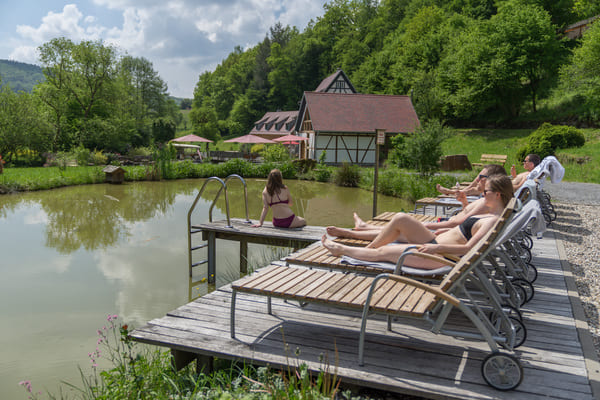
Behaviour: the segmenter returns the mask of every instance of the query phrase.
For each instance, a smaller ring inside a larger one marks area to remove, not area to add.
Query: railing
[[[192,225],[192,215],[208,183],[212,181],[219,182],[221,185],[212,202],[209,209],[209,222],[212,222],[212,212],[217,201],[224,190],[225,196],[225,202],[226,210],[227,228],[233,228],[230,218],[229,207],[229,199],[228,195],[227,184],[230,180],[235,178],[240,180],[244,187],[244,194],[246,217],[246,223],[250,223],[248,205],[247,186],[245,180],[240,176],[236,174],[232,174],[223,180],[217,177],[211,177],[207,179],[202,186],[190,208],[187,216],[188,238],[188,250],[189,276],[192,277],[192,271],[194,267],[207,263],[211,257],[215,257],[214,249],[208,248],[208,259],[194,263],[192,255],[193,251],[201,249],[206,247],[210,247],[210,242],[195,246],[192,243],[192,235],[198,233],[202,232],[202,229],[196,228]],[[211,275],[209,270],[209,283],[211,280]]]

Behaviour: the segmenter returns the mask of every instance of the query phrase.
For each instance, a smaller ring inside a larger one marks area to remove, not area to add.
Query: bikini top
[[[281,200],[278,193],[277,192],[277,196],[279,200],[280,201],[269,203],[269,205],[270,207],[277,204],[287,204],[289,203],[289,199]]]
[[[477,221],[483,218],[487,218],[491,216],[481,217],[469,216],[463,223],[459,225],[459,228],[464,237],[469,241],[472,237],[472,228]]]

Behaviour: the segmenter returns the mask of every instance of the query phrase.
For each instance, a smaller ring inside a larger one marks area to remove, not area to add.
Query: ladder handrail
[[[230,220],[227,182],[232,178],[236,178],[240,180],[244,187],[244,193],[246,216],[246,223],[251,223],[249,216],[247,190],[247,185],[244,179],[239,175],[235,174],[231,174],[223,180],[215,176],[207,178],[202,186],[188,212],[187,218],[188,230],[188,250],[189,272],[190,276],[192,276],[192,270],[193,266],[192,253],[193,250],[192,245],[192,227],[191,218],[194,210],[207,184],[211,181],[218,181],[221,185],[213,200],[209,209],[209,222],[212,222],[212,211],[224,188],[225,194],[227,228],[233,228]],[[194,232],[195,233],[199,232],[202,230]]]
[[[225,180],[225,188],[226,192],[228,188],[227,183],[230,179],[235,178],[239,179],[242,183],[244,187],[245,211],[246,211],[246,223],[251,223],[250,219],[249,218],[248,199],[247,192],[247,185],[245,181],[240,175],[236,174],[230,174]]]

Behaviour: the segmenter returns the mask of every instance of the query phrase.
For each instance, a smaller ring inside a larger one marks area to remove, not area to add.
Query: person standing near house
[[[281,228],[293,228],[302,227],[306,225],[305,219],[295,215],[291,209],[292,201],[290,192],[285,184],[284,186],[281,171],[277,169],[273,169],[269,173],[266,186],[262,193],[263,209],[258,224],[251,225],[254,227],[261,227],[266,217],[269,208],[272,208],[273,218],[273,226]]]

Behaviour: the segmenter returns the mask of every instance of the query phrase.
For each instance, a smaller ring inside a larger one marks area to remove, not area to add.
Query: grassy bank
[[[508,156],[506,164],[507,171],[513,163],[519,172],[523,171],[521,162],[516,158],[517,150],[525,144],[528,136],[534,130],[469,129],[453,130],[452,136],[443,142],[443,154],[466,154],[471,162],[478,162],[482,154],[504,154]],[[582,129],[586,139],[586,143],[582,148],[560,149],[556,152],[556,156],[565,168],[565,181],[593,183],[600,184],[600,129]]]
[[[259,177],[264,178],[273,167],[281,168],[285,179],[305,179],[323,181],[335,181],[340,168],[318,165],[314,171],[302,173],[291,162],[254,164],[238,159],[220,164],[195,164],[190,161],[176,162],[162,162],[149,166],[125,166],[125,181],[195,178],[204,178],[212,176],[226,177],[231,174],[238,174],[247,178]],[[471,162],[478,162],[482,153],[507,154],[507,171],[512,163],[516,165],[519,172],[524,169],[516,156],[518,150],[525,142],[532,130],[478,130],[453,130],[451,137],[443,142],[443,154],[466,154]],[[100,166],[85,167],[5,168],[4,173],[0,175],[0,193],[50,189],[64,186],[99,183],[104,181],[105,177]],[[456,182],[457,177],[444,174],[428,177],[421,177],[413,172],[390,167],[379,169],[378,191],[384,194],[413,200],[435,194],[435,184],[452,185]],[[580,148],[558,150],[556,156],[566,169],[564,180],[577,182],[600,183],[600,129],[588,129],[583,131],[586,137],[586,145]],[[360,168],[358,186],[371,191],[373,185],[373,168]],[[476,174],[472,171],[465,171],[457,180],[469,180]]]

